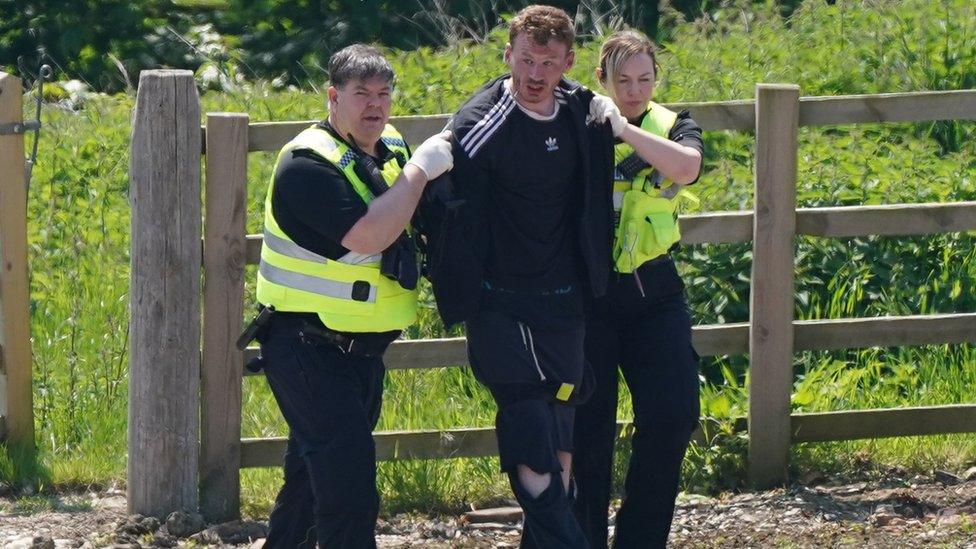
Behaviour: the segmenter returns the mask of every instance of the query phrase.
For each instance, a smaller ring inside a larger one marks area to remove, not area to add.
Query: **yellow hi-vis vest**
[[[632,272],[644,263],[668,252],[672,246],[681,239],[677,221],[677,209],[681,197],[697,202],[697,198],[681,186],[663,178],[651,167],[645,167],[632,176],[623,175],[633,171],[627,164],[636,162],[643,163],[636,157],[634,149],[624,142],[615,146],[615,170],[613,194],[615,229],[613,256],[615,271],[623,273]],[[677,113],[650,101],[648,111],[641,124],[643,130],[666,139],[677,118]]]
[[[272,202],[274,179],[273,175],[265,199],[264,236],[257,282],[257,298],[260,303],[274,307],[277,311],[317,313],[326,327],[341,332],[382,332],[406,328],[416,320],[417,290],[407,290],[380,273],[381,254],[365,255],[351,252],[336,260],[328,259],[298,245],[280,228],[273,215]],[[356,153],[343,142],[335,139],[323,129],[313,126],[298,134],[278,155],[273,174],[284,155],[298,149],[308,149],[335,165],[344,175],[357,194],[368,204],[374,196],[366,184],[354,172]],[[407,158],[408,152],[402,136],[388,124],[382,134],[381,140],[390,150]],[[402,169],[394,158],[381,167],[382,176],[391,186]]]

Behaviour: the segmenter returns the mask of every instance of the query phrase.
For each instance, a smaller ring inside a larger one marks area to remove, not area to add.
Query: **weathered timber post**
[[[200,163],[201,140],[199,100],[192,73],[184,70],[154,70],[141,72],[133,121],[130,167],[130,191],[131,209],[130,364],[127,495],[129,512],[161,517],[180,509],[196,511],[198,504],[198,461],[199,441],[201,212]]]
[[[245,219],[246,215],[246,182],[248,143],[248,114],[212,113],[206,117],[206,204],[204,254],[203,362],[202,368],[200,483],[201,512],[211,521],[222,522],[239,517],[240,495],[242,367],[244,354],[235,347],[234,342],[241,329],[246,253]]]
[[[0,421],[0,439],[5,437],[11,446],[32,452],[34,448],[34,432],[32,402],[32,356],[29,337],[26,190],[22,98],[22,81],[18,78],[0,71],[0,138]]]
[[[784,483],[787,479],[790,448],[790,401],[793,371],[793,315],[795,224],[797,161],[797,133],[799,114],[799,87],[795,85],[758,84],[756,91],[756,163],[749,343],[750,367],[748,427],[749,439],[748,479],[755,487],[764,488]]]

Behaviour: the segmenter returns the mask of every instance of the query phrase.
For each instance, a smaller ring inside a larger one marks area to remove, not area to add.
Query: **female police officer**
[[[585,354],[595,374],[596,388],[588,402],[578,408],[574,435],[577,452],[573,470],[579,492],[575,510],[592,548],[607,547],[607,520],[616,414],[619,365],[634,400],[634,433],[623,502],[616,518],[615,547],[664,547],[670,527],[683,457],[699,415],[698,358],[691,346],[691,322],[680,279],[669,253],[679,240],[676,206],[688,193],[682,187],[698,179],[703,147],[700,129],[685,110],[677,114],[651,101],[657,72],[654,43],[637,31],[616,32],[603,45],[596,76],[611,97],[598,97],[591,105],[591,114],[597,121],[608,120],[619,141],[615,148],[614,205],[615,227],[613,250],[614,271],[605,296],[587,303]]]

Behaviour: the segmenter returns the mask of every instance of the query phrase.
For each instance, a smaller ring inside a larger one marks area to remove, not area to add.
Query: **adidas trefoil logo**
[[[558,150],[557,142],[555,137],[550,137],[545,140],[547,152],[552,152]]]

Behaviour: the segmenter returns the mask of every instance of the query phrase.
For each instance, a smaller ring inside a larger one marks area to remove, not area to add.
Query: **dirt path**
[[[929,547],[976,548],[976,480],[967,481],[942,473],[933,478],[902,479],[896,476],[867,482],[813,486],[795,485],[787,489],[716,497],[682,496],[677,507],[671,542],[672,547],[847,547],[908,548]],[[118,492],[75,494],[18,499],[0,498],[0,546],[13,548],[124,547],[259,547],[267,526],[263,521],[245,521],[212,526],[202,531],[188,515],[169,523],[126,516],[124,494]],[[398,515],[381,519],[377,529],[377,542],[381,548],[464,548],[517,547],[519,534],[516,522],[468,523],[455,517],[425,517]]]

